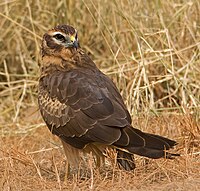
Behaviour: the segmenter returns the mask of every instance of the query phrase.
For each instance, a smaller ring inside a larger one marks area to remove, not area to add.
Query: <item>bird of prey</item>
[[[155,159],[160,158],[171,158],[178,155],[166,152],[176,144],[176,142],[167,138],[161,136],[143,132],[131,126],[131,118],[129,113],[117,88],[110,78],[100,71],[95,64],[85,52],[80,47],[78,39],[77,30],[71,26],[67,25],[59,25],[44,34],[41,47],[41,55],[42,59],[41,70],[41,75],[39,81],[39,86],[38,101],[41,114],[50,131],[61,139],[67,159],[72,165],[77,166],[80,161],[80,152],[91,151],[96,155],[99,160],[103,157],[104,148],[115,148],[117,151],[117,162],[126,170],[133,170],[135,167],[133,154],[135,154]]]

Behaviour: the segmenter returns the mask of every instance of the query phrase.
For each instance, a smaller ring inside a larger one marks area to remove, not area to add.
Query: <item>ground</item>
[[[134,118],[134,126],[142,127],[146,131],[155,133],[175,139],[179,143],[173,151],[182,155],[171,160],[161,159],[154,160],[136,156],[136,169],[132,172],[127,172],[118,168],[115,164],[114,156],[112,152],[105,165],[97,170],[89,157],[86,162],[88,166],[78,173],[71,172],[71,174],[66,175],[66,165],[65,156],[59,140],[50,133],[39,117],[36,121],[39,125],[33,129],[29,128],[29,132],[15,132],[15,134],[4,136],[1,140],[0,161],[0,187],[4,190],[154,190],[156,189],[165,191],[168,190],[199,190],[200,184],[200,179],[199,175],[200,169],[199,134],[197,134],[199,128],[190,115],[178,115],[173,114],[156,117],[149,117],[147,121],[142,117]]]

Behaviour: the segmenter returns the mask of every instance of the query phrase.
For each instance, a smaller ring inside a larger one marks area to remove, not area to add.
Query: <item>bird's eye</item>
[[[64,36],[60,34],[57,34],[53,36],[54,38],[60,41],[65,42],[66,40]]]

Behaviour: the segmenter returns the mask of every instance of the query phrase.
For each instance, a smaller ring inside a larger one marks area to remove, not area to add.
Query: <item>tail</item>
[[[167,152],[167,150],[174,147],[177,143],[174,141],[164,137],[157,135],[146,133],[132,127],[127,127],[122,130],[122,135],[118,141],[113,144],[117,147],[128,151],[128,153],[122,153],[125,151],[118,151],[118,161],[124,169],[129,170],[135,169],[134,168],[134,159],[132,158],[130,153],[155,159],[162,158],[172,159],[175,156],[180,156],[179,154],[175,154]],[[124,160],[121,160],[123,156]]]

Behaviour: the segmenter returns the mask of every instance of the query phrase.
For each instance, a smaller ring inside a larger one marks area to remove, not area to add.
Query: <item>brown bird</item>
[[[127,170],[131,170],[135,168],[133,154],[135,154],[155,159],[163,157],[170,158],[179,154],[172,154],[166,151],[176,145],[176,142],[167,138],[157,135],[145,133],[131,126],[131,118],[129,113],[118,90],[112,80],[100,71],[95,64],[85,52],[80,48],[78,40],[77,30],[68,25],[59,25],[44,34],[41,49],[42,58],[41,75],[39,82],[39,90],[38,101],[41,114],[50,131],[61,139],[65,152],[67,158],[70,163],[76,166],[80,163],[80,151],[92,151],[96,156],[98,162],[103,156],[104,148],[117,148],[117,160],[122,167]]]

